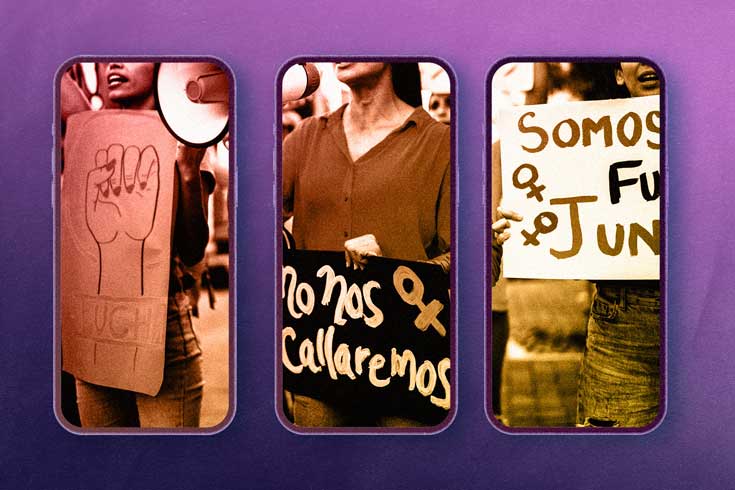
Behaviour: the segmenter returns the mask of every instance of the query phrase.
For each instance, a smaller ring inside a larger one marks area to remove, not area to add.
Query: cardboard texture
[[[61,317],[63,369],[88,382],[153,395],[159,391],[163,377],[167,303],[169,278],[173,192],[176,144],[155,111],[106,110],[99,112],[85,112],[70,117],[68,121],[61,191]]]

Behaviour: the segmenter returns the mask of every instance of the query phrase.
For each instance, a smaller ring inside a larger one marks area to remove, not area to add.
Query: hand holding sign
[[[108,262],[119,270],[131,269],[123,264],[142,263],[143,243],[140,247],[140,253],[131,261],[130,255],[119,255],[107,247],[101,247],[116,241],[128,239],[143,242],[151,233],[155,219],[159,188],[159,159],[155,148],[151,146],[145,147],[142,152],[135,146],[130,146],[125,150],[120,144],[113,144],[106,150],[99,150],[96,155],[95,168],[88,173],[86,188],[85,218],[90,231],[98,245],[100,253],[100,270],[97,293],[101,292],[103,280],[103,263]],[[140,273],[140,290],[143,295],[142,267]]]
[[[363,270],[370,256],[382,256],[382,251],[374,235],[370,234],[366,234],[346,241],[344,244],[346,265],[347,268],[351,267],[356,270],[357,269]]]
[[[523,220],[524,217],[514,211],[509,210],[505,210],[499,207],[497,209],[498,215],[502,217],[492,224],[492,229],[495,240],[500,244],[504,243],[511,235],[509,229],[512,223],[508,220],[519,222]]]

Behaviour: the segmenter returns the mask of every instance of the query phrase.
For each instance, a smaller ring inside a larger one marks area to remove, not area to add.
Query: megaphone
[[[155,93],[158,111],[165,125],[176,139],[189,146],[198,147],[210,146],[222,139],[228,130],[229,110],[229,80],[227,74],[217,64],[200,62],[190,63],[171,62],[159,64]]]
[[[282,86],[282,102],[285,103],[300,99],[309,96],[319,87],[320,81],[320,74],[318,68],[312,62],[292,65],[286,72],[283,77]]]

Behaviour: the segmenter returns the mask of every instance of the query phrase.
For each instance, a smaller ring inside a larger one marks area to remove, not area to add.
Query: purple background
[[[473,3],[372,1],[369,7],[339,7],[344,2],[294,2],[288,7],[268,2],[156,2],[154,11],[140,11],[123,2],[36,2],[24,0],[2,2],[0,40],[4,87],[1,110],[0,221],[4,287],[0,299],[0,357],[2,421],[0,488],[266,488],[561,488],[731,488],[735,474],[735,332],[732,319],[733,216],[726,198],[735,184],[730,167],[735,99],[730,92],[735,71],[735,10],[729,2],[709,7],[679,0],[649,4],[631,2],[532,2],[537,8],[511,0]],[[65,431],[53,417],[53,321],[52,102],[54,71],[69,57],[82,54],[216,55],[230,64],[237,80],[238,248],[237,414],[228,429],[214,436],[76,436]],[[459,404],[456,421],[445,431],[435,436],[298,436],[280,426],[274,411],[274,280],[273,129],[275,120],[274,81],[280,64],[296,55],[431,55],[447,59],[458,79],[459,246],[457,299]],[[643,436],[506,435],[495,430],[485,418],[483,360],[484,317],[483,182],[485,126],[485,76],[499,58],[518,56],[645,56],[657,62],[666,74],[669,187],[668,415],[658,430]]]

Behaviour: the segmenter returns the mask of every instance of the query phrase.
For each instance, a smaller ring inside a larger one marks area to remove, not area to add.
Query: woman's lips
[[[108,88],[112,89],[128,81],[128,79],[122,75],[117,73],[113,73],[107,76]]]
[[[655,71],[646,71],[638,76],[638,81],[643,84],[658,84],[659,80],[658,76]]]

